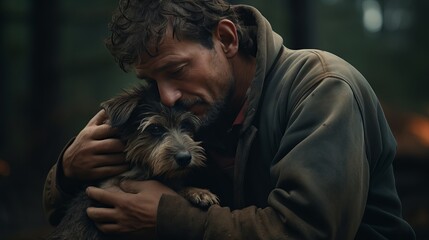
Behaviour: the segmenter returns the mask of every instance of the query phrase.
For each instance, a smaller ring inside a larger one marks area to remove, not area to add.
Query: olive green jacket
[[[215,240],[236,239],[340,239],[415,239],[413,230],[401,217],[401,204],[396,192],[392,164],[395,154],[396,144],[374,92],[361,74],[345,61],[329,53],[317,50],[290,50],[283,46],[282,38],[273,32],[267,20],[254,8],[247,6],[237,6],[236,10],[248,25],[256,27],[257,59],[256,73],[248,93],[248,108],[238,144],[234,169],[233,190],[234,203],[230,206],[213,206],[206,210],[195,208],[182,197],[164,195],[161,199],[158,210],[158,239],[211,239]],[[62,217],[58,211],[64,203],[65,195],[55,182],[55,166],[48,177],[45,187],[45,209],[53,224]]]

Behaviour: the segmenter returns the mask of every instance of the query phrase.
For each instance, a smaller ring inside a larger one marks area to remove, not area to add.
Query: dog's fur
[[[205,158],[204,151],[199,142],[194,141],[193,136],[198,129],[200,123],[198,118],[189,112],[168,108],[160,103],[156,88],[150,85],[141,85],[101,104],[107,113],[111,125],[119,130],[120,137],[126,143],[125,156],[130,165],[130,170],[118,176],[109,179],[102,182],[100,187],[105,188],[119,185],[120,181],[127,179],[139,180],[156,179],[168,185],[194,204],[200,207],[205,208],[218,203],[218,197],[205,189],[183,186],[183,180],[191,170],[205,165]],[[96,204],[83,192],[71,201],[65,216],[48,239],[108,239],[108,236],[100,232],[86,214],[86,209],[90,206]]]

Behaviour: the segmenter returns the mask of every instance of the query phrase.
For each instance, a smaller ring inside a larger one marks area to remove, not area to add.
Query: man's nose
[[[158,81],[157,83],[161,101],[162,103],[163,104],[169,107],[173,107],[177,101],[178,100],[182,97],[182,95],[181,91],[177,89],[177,88],[173,83],[166,81]]]

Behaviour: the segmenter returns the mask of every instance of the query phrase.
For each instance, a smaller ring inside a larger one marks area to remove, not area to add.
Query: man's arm
[[[45,183],[43,197],[44,209],[51,224],[57,225],[63,216],[64,212],[64,205],[74,196],[76,192],[83,190],[82,187],[87,184],[104,178],[122,173],[128,169],[128,163],[126,165],[123,151],[124,147],[123,143],[116,137],[116,130],[106,123],[107,116],[104,110],[100,110],[88,123],[76,137],[71,141],[67,145],[60,155],[59,159],[49,172]]]
[[[290,115],[284,132],[278,140],[275,156],[271,163],[270,173],[273,187],[267,199],[268,207],[260,208],[253,206],[233,211],[229,209],[216,206],[212,207],[206,212],[195,213],[188,204],[173,196],[163,196],[159,204],[158,217],[158,229],[162,239],[174,239],[174,235],[190,237],[196,232],[203,232],[197,239],[353,239],[359,227],[364,212],[369,184],[369,170],[365,150],[362,116],[353,92],[348,84],[339,79],[327,78],[316,85],[303,97],[298,99]],[[200,224],[186,225],[194,219],[201,219]],[[279,118],[270,116],[273,121]]]
[[[124,193],[112,203],[116,210],[124,212],[151,212],[143,218],[146,223],[156,222],[158,239],[331,239],[352,239],[358,228],[364,211],[369,179],[368,164],[366,160],[362,118],[360,111],[350,87],[343,81],[329,79],[314,88],[310,94],[297,105],[290,119],[289,125],[282,137],[270,170],[273,188],[267,200],[268,207],[264,208],[254,206],[232,211],[227,207],[213,206],[206,210],[198,209],[180,196],[168,193],[162,185],[153,186],[153,182],[141,182],[133,193]],[[108,213],[99,218],[95,216],[104,210],[101,208],[88,210],[88,215],[100,222],[107,221],[119,223],[117,216],[124,216],[128,214]],[[89,189],[90,197],[101,200],[98,196],[99,192]],[[124,228],[118,225],[110,228],[107,232],[114,232]],[[137,199],[147,203],[139,205]],[[129,204],[133,197],[136,204]],[[105,201],[112,197],[106,195]]]

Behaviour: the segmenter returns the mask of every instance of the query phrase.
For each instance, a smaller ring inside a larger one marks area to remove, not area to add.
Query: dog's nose
[[[192,158],[191,153],[188,151],[180,151],[175,155],[175,159],[177,163],[180,167],[186,167],[190,162]]]

